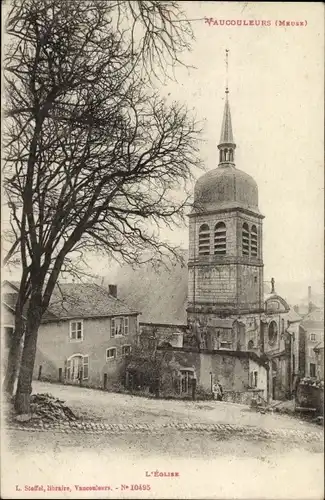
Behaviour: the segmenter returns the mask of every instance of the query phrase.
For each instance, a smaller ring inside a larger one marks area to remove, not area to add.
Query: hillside
[[[113,283],[117,284],[118,290],[118,297],[127,302],[130,307],[136,309],[141,312],[140,321],[145,322],[158,322],[180,324],[186,323],[187,280],[187,268],[178,264],[167,269],[163,266],[158,272],[150,264],[135,270],[128,266],[124,266],[103,279],[105,284]]]

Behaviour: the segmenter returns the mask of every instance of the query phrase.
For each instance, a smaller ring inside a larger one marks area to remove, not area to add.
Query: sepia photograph
[[[322,3],[141,0],[7,0],[2,2],[1,258],[1,499],[253,499],[320,500],[324,498],[324,7]]]

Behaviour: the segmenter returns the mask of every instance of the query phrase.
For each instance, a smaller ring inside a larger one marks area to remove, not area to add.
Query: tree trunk
[[[14,387],[18,372],[21,353],[21,340],[23,336],[24,330],[24,325],[21,316],[15,320],[15,329],[13,334],[11,343],[8,355],[8,359],[5,377],[3,384],[3,390],[5,394],[9,397],[13,395],[14,391]]]
[[[15,408],[17,413],[20,414],[30,413],[30,397],[32,390],[32,380],[35,361],[37,341],[38,331],[41,318],[41,305],[33,300],[31,300],[29,306],[27,318],[27,323],[22,356],[15,401]]]
[[[8,360],[5,377],[3,384],[3,390],[7,397],[13,396],[14,391],[14,387],[18,372],[19,364],[21,353],[21,344],[22,334],[18,334],[14,333],[8,355]]]

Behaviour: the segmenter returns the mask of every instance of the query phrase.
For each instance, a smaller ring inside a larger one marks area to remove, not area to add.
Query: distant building
[[[320,308],[312,308],[311,306],[309,312],[303,318],[301,324],[304,334],[303,333],[305,344],[305,376],[311,377],[313,378],[317,376],[317,362],[315,348],[318,345],[324,342],[324,310]]]
[[[324,381],[324,342],[320,342],[314,349],[314,350],[316,354],[316,379]]]

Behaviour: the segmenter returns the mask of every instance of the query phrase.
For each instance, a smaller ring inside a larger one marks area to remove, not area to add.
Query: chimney
[[[312,297],[311,286],[308,286],[308,312],[309,314],[312,310]]]
[[[108,284],[108,288],[109,294],[116,298],[117,298],[117,285],[110,284],[109,286]]]

